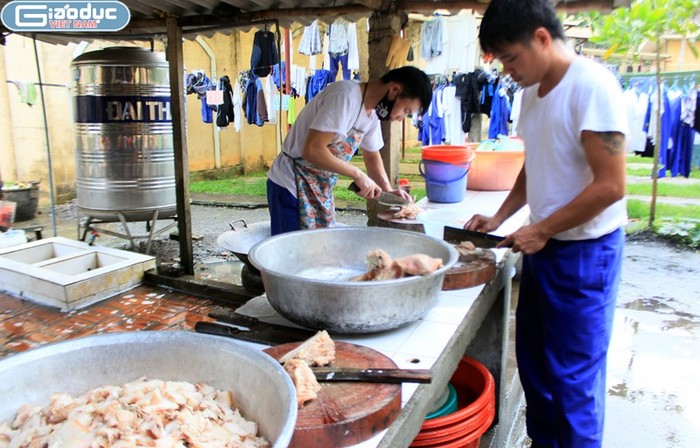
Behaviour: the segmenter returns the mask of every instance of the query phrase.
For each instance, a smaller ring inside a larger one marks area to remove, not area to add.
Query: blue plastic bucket
[[[440,182],[452,182],[461,178],[468,170],[468,165],[459,165],[450,163],[431,160],[421,159],[419,163],[419,169],[420,173],[424,178]]]
[[[419,171],[425,180],[426,186],[426,194],[428,199],[433,202],[444,203],[454,203],[462,201],[465,196],[467,185],[467,175],[468,171],[465,166],[454,165],[437,161],[421,160],[419,164]],[[422,169],[425,164],[425,171]]]

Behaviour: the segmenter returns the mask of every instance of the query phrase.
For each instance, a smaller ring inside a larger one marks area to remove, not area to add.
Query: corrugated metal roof
[[[111,33],[99,36],[94,33],[37,33],[37,39],[53,43],[63,43],[94,39],[146,39],[166,33],[164,18],[169,17],[177,18],[186,38],[194,38],[198,35],[211,35],[217,32],[228,32],[237,28],[249,28],[263,21],[278,20],[281,26],[288,26],[293,23],[306,25],[317,19],[329,23],[341,16],[350,21],[369,16],[375,10],[395,10],[409,12],[430,12],[436,9],[445,9],[455,11],[462,9],[473,9],[482,12],[488,4],[489,0],[442,0],[438,1],[384,0],[259,0],[254,2],[249,0],[119,0],[130,9],[132,16],[130,26],[118,33]],[[569,0],[558,2],[557,7],[568,9],[610,9],[615,6],[629,5],[630,0]],[[0,0],[0,7],[10,2],[10,0]]]

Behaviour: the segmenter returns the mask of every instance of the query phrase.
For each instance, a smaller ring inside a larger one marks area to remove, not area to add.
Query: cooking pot
[[[234,254],[237,257],[250,269],[252,268],[256,274],[257,270],[249,263],[248,254],[251,248],[259,242],[271,236],[271,225],[270,221],[266,221],[248,224],[243,218],[229,223],[231,230],[225,232],[217,238],[217,242],[220,246]],[[243,224],[237,228],[236,224]]]
[[[278,362],[266,354],[234,340],[184,331],[140,331],[97,335],[51,344],[3,359],[0,364],[0,422],[10,422],[20,406],[26,403],[39,406],[49,405],[51,394],[66,393],[76,396],[94,388],[109,385],[120,385],[144,377],[151,379],[186,381],[193,383],[204,382],[218,389],[232,391],[238,408],[244,417],[257,423],[261,434],[271,441],[274,448],[287,448],[292,436],[297,416],[296,394],[293,384]]]
[[[458,255],[453,246],[443,241],[420,233],[380,227],[339,227],[335,228],[291,232],[268,238],[252,247],[249,253],[250,262],[260,270],[268,301],[281,315],[296,323],[307,327],[345,334],[379,332],[403,326],[424,316],[437,301],[446,271],[457,261]],[[443,267],[428,275],[378,281],[354,282],[348,279],[368,271],[367,258],[368,251],[383,248],[392,258],[421,253],[443,260]]]

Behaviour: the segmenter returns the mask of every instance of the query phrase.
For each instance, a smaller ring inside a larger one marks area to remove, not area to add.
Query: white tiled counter
[[[508,337],[508,320],[514,256],[508,249],[496,249],[498,268],[495,276],[488,284],[462,290],[442,291],[435,307],[423,318],[402,328],[373,335],[342,337],[337,339],[373,348],[390,357],[401,368],[432,368],[433,380],[429,385],[403,384],[402,389],[402,409],[397,419],[389,428],[354,448],[387,447],[394,448],[407,447],[418,433],[431,404],[443,392],[463,355],[467,353],[488,367],[496,381],[499,406],[503,400],[505,360]],[[454,204],[440,204],[422,201],[418,204],[424,209],[443,209],[449,217],[458,216],[459,221],[465,222],[475,213],[490,215],[496,212],[509,192],[482,192],[468,191],[464,201]],[[261,300],[253,300],[238,311],[271,323],[295,326],[277,314],[262,296]],[[528,210],[521,210],[493,233],[504,235],[516,230],[527,219]],[[454,226],[462,227],[455,221]]]
[[[508,249],[496,249],[498,268],[495,276],[488,284],[466,289],[441,292],[437,305],[422,319],[404,328],[374,336],[346,338],[344,340],[374,348],[388,355],[402,368],[432,368],[433,382],[424,385],[406,384],[402,385],[402,409],[396,421],[386,430],[369,440],[354,446],[358,448],[383,447],[408,447],[417,434],[432,403],[443,392],[463,355],[469,354],[489,368],[496,381],[497,409],[504,410],[505,388],[505,357],[507,353],[511,287],[513,264],[516,258]],[[455,227],[460,227],[474,214],[492,215],[496,212],[509,192],[484,192],[468,191],[464,200],[455,204],[439,204],[424,200],[418,203],[424,209],[441,209],[456,222],[450,223]],[[505,235],[514,231],[526,221],[529,212],[526,207],[506,221],[494,234]],[[505,412],[498,412],[502,417]]]

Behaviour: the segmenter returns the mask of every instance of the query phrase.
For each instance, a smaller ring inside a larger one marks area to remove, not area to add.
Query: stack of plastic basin
[[[460,202],[464,197],[467,186],[467,174],[475,155],[474,149],[475,145],[436,145],[423,147],[419,170],[425,180],[427,197],[431,202],[450,203]]]
[[[495,383],[492,375],[485,366],[472,358],[465,356],[461,361],[450,382],[457,394],[457,411],[425,420],[421,430],[412,443],[410,447],[441,448],[478,448],[481,437],[491,425],[495,417]]]

